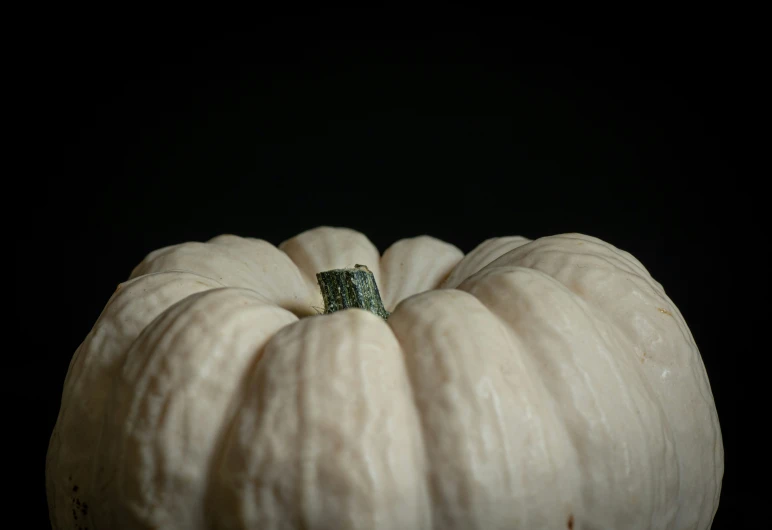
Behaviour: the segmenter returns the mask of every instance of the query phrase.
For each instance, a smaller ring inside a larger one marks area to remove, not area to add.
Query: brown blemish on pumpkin
[[[641,363],[644,363],[648,356],[646,351],[643,351],[642,354],[642,356],[640,360]]]
[[[669,311],[663,308],[658,308],[660,307],[656,308],[662,313],[666,315],[672,316],[672,313]]]
[[[72,498],[72,511],[73,519],[76,523],[78,520],[78,510],[85,518],[88,514],[88,507],[87,503],[79,501],[81,500],[74,494]],[[79,487],[77,485],[73,485],[73,491],[74,493],[78,491]],[[79,529],[87,530],[87,528],[78,526]]]
[[[115,291],[117,292],[118,291],[122,288],[122,284],[118,284]]]
[[[574,519],[572,514],[570,514],[567,523],[567,528],[570,530],[572,530],[574,526]]]

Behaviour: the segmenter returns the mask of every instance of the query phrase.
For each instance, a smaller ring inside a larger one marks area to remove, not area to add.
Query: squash
[[[709,529],[718,504],[724,465],[721,432],[709,381],[697,346],[679,310],[636,257],[596,238],[575,233],[538,238],[503,237],[486,240],[465,256],[457,247],[427,236],[400,240],[382,253],[359,231],[320,226],[275,246],[262,240],[223,234],[205,243],[190,242],[152,251],[116,289],[93,328],[72,358],[47,456],[45,484],[53,529],[445,529]],[[335,302],[349,285],[377,308]]]

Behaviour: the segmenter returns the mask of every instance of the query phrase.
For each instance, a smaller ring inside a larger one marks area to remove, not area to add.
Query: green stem
[[[350,308],[358,308],[367,310],[384,319],[388,318],[390,314],[384,307],[373,274],[366,266],[357,264],[354,268],[338,269],[321,272],[316,275],[322,294],[326,314]]]

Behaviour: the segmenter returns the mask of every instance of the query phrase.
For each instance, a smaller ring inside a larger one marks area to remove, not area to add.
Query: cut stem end
[[[386,320],[390,314],[383,305],[377,285],[373,274],[366,266],[357,264],[354,268],[338,269],[321,272],[316,275],[324,302],[324,313],[327,314],[351,308],[365,309]]]

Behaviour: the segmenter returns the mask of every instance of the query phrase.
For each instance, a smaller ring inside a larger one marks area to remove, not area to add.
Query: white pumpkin
[[[382,255],[363,234],[348,229],[321,227],[303,233],[276,247],[265,241],[226,235],[201,243],[185,243],[151,252],[117,290],[73,358],[65,381],[60,414],[50,442],[46,470],[51,523],[55,529],[424,529],[642,529],[708,529],[718,505],[723,470],[722,438],[710,386],[697,346],[681,315],[662,287],[632,255],[591,236],[568,234],[540,238],[504,237],[485,241],[466,256],[454,246],[426,236],[398,241]],[[359,308],[319,315],[323,303],[315,274],[362,263],[372,271],[390,315],[386,320]]]

